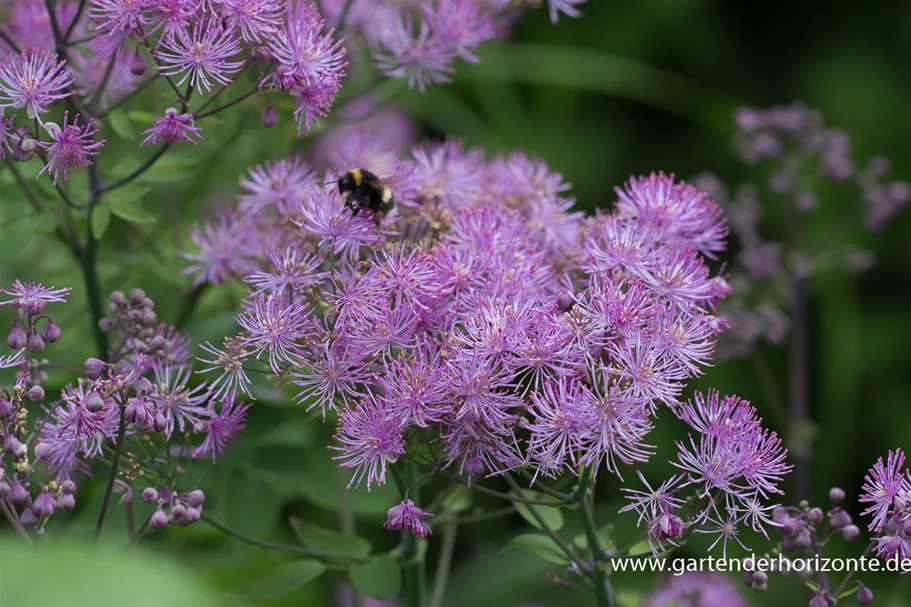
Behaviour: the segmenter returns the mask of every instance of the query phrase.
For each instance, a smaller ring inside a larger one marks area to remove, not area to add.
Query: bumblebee
[[[365,169],[359,168],[353,168],[340,177],[337,182],[339,193],[346,195],[345,207],[350,209],[353,216],[357,216],[360,211],[365,210],[370,211],[377,225],[394,207],[395,203],[393,194],[390,188],[382,184],[380,178],[375,174]]]

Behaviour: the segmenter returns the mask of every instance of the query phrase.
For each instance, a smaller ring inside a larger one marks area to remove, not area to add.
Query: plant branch
[[[445,526],[443,532],[443,539],[438,561],[429,607],[441,607],[444,599],[452,562],[457,535],[458,525],[454,521],[450,521]]]
[[[370,557],[343,556],[336,553],[310,549],[301,546],[271,542],[253,538],[232,529],[216,521],[207,515],[202,513],[201,519],[216,529],[227,535],[245,543],[266,549],[290,552],[313,558],[324,559],[354,563],[368,562]]]
[[[587,498],[590,488],[588,483],[590,476],[584,473],[585,484],[580,484],[581,495],[579,500],[581,507],[579,512],[584,526],[589,550],[592,556],[591,570],[595,587],[595,593],[598,604],[603,607],[614,607],[614,592],[609,579],[598,563],[602,552],[592,511]],[[586,468],[585,472],[589,472],[590,468]]]
[[[200,113],[194,116],[194,120],[199,120],[216,114],[241,102],[260,91],[258,84],[254,88],[238,98],[220,106],[207,112]]]
[[[463,484],[471,489],[487,495],[508,501],[521,503],[529,505],[534,505],[558,507],[567,505],[573,502],[569,500],[550,500],[531,498],[526,498],[519,495],[514,495],[498,492],[479,485],[475,483],[469,483],[457,475],[445,470],[440,470],[442,474]]]
[[[22,52],[9,35],[0,27],[0,37],[10,48],[13,52],[17,54],[21,54]]]
[[[88,167],[90,196],[90,204],[87,215],[87,229],[85,250],[83,255],[79,258],[87,291],[92,323],[92,328],[100,359],[105,360],[108,353],[109,344],[107,336],[101,329],[99,324],[103,316],[102,290],[97,270],[97,256],[99,243],[92,232],[92,216],[100,197],[100,178],[97,165],[93,164]]]
[[[170,143],[164,143],[159,147],[157,151],[140,166],[128,175],[102,187],[99,193],[104,194],[129,184],[148,170],[162,157],[169,147]]]
[[[33,545],[33,541],[29,536],[27,532],[21,523],[18,516],[15,511],[9,508],[5,499],[0,499],[0,509],[2,509],[6,517],[17,533],[24,541],[30,545]]]
[[[101,119],[107,116],[114,111],[120,108],[154,82],[160,77],[160,74],[156,73],[141,82],[132,92],[115,103],[108,107],[98,114],[98,118]]]
[[[528,510],[537,523],[541,530],[545,532],[560,548],[566,555],[569,560],[577,565],[582,571],[586,571],[586,564],[576,553],[574,549],[560,536],[550,526],[537,511],[533,506],[535,504],[530,504]],[[512,477],[508,473],[504,477],[507,483],[514,492],[519,493],[521,489]]]
[[[88,0],[80,0],[75,14],[63,37],[63,44],[69,44],[69,38],[73,33],[81,17]]]
[[[109,477],[95,529],[95,542],[99,541],[116,479],[120,459],[124,444],[126,424],[125,415],[126,408],[125,404],[120,403],[119,407],[120,411],[119,425],[111,467],[111,472]]]
[[[209,283],[201,283],[193,287],[184,298],[181,309],[174,324],[175,329],[181,329],[192,316],[202,296],[207,289]]]

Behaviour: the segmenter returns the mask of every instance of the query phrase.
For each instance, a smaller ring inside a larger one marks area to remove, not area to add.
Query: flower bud
[[[823,593],[819,593],[812,598],[809,603],[809,607],[831,607],[827,597]]]
[[[149,394],[154,390],[154,386],[149,379],[144,377],[141,377],[136,380],[135,385],[135,389],[137,394],[141,397],[143,397]]]
[[[835,529],[840,529],[852,524],[852,518],[846,511],[841,508],[834,508],[830,514],[830,525]]]
[[[193,490],[185,495],[188,505],[194,508],[197,508],[205,503],[205,496],[202,490]]]
[[[27,340],[25,332],[16,323],[12,328],[8,336],[7,343],[9,348],[15,350],[19,350],[26,346]]]
[[[15,409],[10,401],[0,396],[0,420],[5,420],[12,416],[15,411]]]
[[[264,127],[269,128],[273,127],[278,121],[278,116],[274,109],[271,106],[266,108],[262,116],[262,123]]]
[[[807,519],[810,523],[815,525],[821,523],[824,519],[824,513],[822,509],[817,507],[813,507],[807,514]]]
[[[62,493],[70,495],[74,493],[76,488],[74,482],[70,480],[66,480],[61,483],[60,488]]]
[[[160,432],[164,432],[167,428],[167,420],[161,411],[156,411],[153,421],[153,427],[155,431]]]
[[[184,525],[188,525],[197,522],[201,517],[201,508],[188,507],[183,519]]]
[[[753,584],[766,584],[768,581],[768,576],[766,572],[762,571],[755,571],[753,574]]]
[[[829,499],[832,505],[834,506],[839,504],[845,499],[846,495],[843,489],[836,487],[832,487],[829,492]]]
[[[25,458],[28,454],[28,446],[24,444],[20,444],[16,450],[14,455],[19,458]]]
[[[136,288],[130,291],[130,301],[131,305],[136,306],[141,306],[146,296],[145,292],[141,289]]]
[[[8,498],[9,502],[13,504],[20,504],[26,502],[28,499],[28,492],[22,483],[16,482],[11,486]]]
[[[57,498],[56,504],[59,509],[66,511],[72,511],[75,507],[76,503],[75,498],[72,494],[61,493]]]
[[[154,503],[158,501],[159,495],[156,489],[148,487],[143,490],[142,494],[142,498],[144,502],[149,503]]]
[[[855,525],[852,524],[842,528],[841,532],[845,540],[850,542],[855,540],[859,538],[861,533],[859,528]]]
[[[28,338],[27,343],[28,350],[35,353],[41,352],[45,349],[45,345],[44,341],[41,336],[36,333],[31,333]]]
[[[50,319],[48,319],[43,328],[40,335],[43,340],[48,343],[56,343],[61,337],[62,333],[60,327]]]
[[[750,570],[746,570],[744,573],[744,582],[745,586],[750,587],[752,586],[754,578],[754,571]]]
[[[84,406],[88,411],[93,413],[101,411],[104,407],[104,401],[100,394],[94,390],[89,390],[84,399]]]
[[[801,550],[808,549],[812,544],[812,540],[810,535],[808,531],[804,530],[797,534],[794,538],[794,545],[796,549]]]
[[[14,454],[21,445],[21,443],[17,437],[13,435],[7,435],[2,438],[3,451],[9,454]]]
[[[42,460],[47,460],[53,453],[53,448],[50,443],[40,442],[35,445],[34,450],[36,458]]]
[[[38,518],[34,511],[30,508],[26,508],[20,516],[20,521],[24,527],[31,527],[35,526],[38,522]]]
[[[125,418],[128,422],[141,425],[145,423],[148,417],[148,412],[144,401],[138,398],[131,398],[129,401],[125,411]]]
[[[9,484],[4,480],[0,480],[0,499],[6,499],[10,494],[11,488]]]
[[[153,529],[162,529],[166,527],[168,523],[168,516],[163,510],[159,508],[152,516],[149,522],[149,526]]]
[[[170,514],[170,518],[177,522],[181,521],[186,515],[187,509],[184,505],[179,503],[172,506]]]
[[[129,67],[131,74],[137,76],[141,76],[145,74],[148,67],[138,48],[137,49],[130,62]]]
[[[84,364],[84,369],[87,377],[91,380],[98,380],[101,376],[106,366],[104,362],[96,358],[87,358]]]
[[[52,515],[57,508],[57,502],[51,494],[43,491],[37,498],[32,506],[32,509],[39,518],[45,518]]]
[[[557,303],[559,312],[564,313],[570,311],[573,307],[575,303],[575,300],[572,293],[567,292],[563,291],[558,297]]]
[[[856,599],[858,604],[866,606],[872,604],[874,596],[872,592],[869,588],[865,586],[861,586],[858,590],[856,595]]]

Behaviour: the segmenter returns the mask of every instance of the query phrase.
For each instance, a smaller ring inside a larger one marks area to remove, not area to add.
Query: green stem
[[[546,533],[560,548],[566,555],[569,560],[577,565],[581,571],[585,571],[586,565],[584,561],[578,556],[573,548],[558,534],[550,526],[530,503],[528,510],[538,525],[540,529]],[[514,492],[518,493],[522,490],[511,476],[508,473],[504,478]]]
[[[201,519],[216,529],[229,536],[248,544],[266,549],[296,553],[311,558],[323,559],[353,563],[361,563],[369,561],[369,557],[343,556],[337,553],[323,551],[306,548],[301,546],[277,543],[261,540],[247,536],[224,525],[214,520],[206,514],[202,514]]]
[[[445,526],[443,532],[443,539],[436,571],[433,588],[429,605],[432,607],[441,607],[444,600],[455,547],[458,527],[457,523],[453,522],[448,522]]]
[[[100,198],[100,179],[97,166],[93,164],[89,168],[90,204],[87,213],[87,231],[85,249],[79,259],[87,291],[92,322],[92,329],[100,359],[106,360],[109,346],[107,335],[100,329],[99,322],[103,318],[104,310],[102,300],[102,290],[97,270],[97,256],[99,243],[92,232],[92,216],[94,209]]]
[[[128,184],[151,168],[164,154],[168,149],[170,144],[164,142],[153,155],[146,160],[143,164],[128,175],[101,188],[101,193],[106,193],[112,191]]]
[[[125,440],[125,430],[126,426],[125,413],[126,407],[122,402],[119,406],[120,411],[119,426],[115,445],[115,449],[111,466],[111,471],[106,488],[95,530],[95,541],[98,542],[102,531],[114,484],[116,480],[119,462]]]
[[[337,469],[340,504],[340,509],[339,513],[341,532],[352,537],[356,535],[354,515],[351,506],[349,493],[345,474],[342,468]],[[355,588],[354,593],[354,601],[355,607],[363,607],[364,599],[362,593]]]
[[[614,607],[614,592],[610,581],[598,562],[602,553],[602,549],[598,536],[591,507],[587,498],[589,489],[588,482],[591,477],[590,468],[585,468],[582,477],[586,484],[580,483],[580,516],[584,525],[588,546],[592,557],[591,568],[595,589],[596,599],[600,607]]]
[[[558,507],[570,504],[572,500],[550,500],[530,498],[525,498],[518,495],[512,495],[495,491],[481,486],[475,483],[470,484],[460,477],[448,471],[442,470],[441,474],[449,477],[467,486],[471,489],[480,493],[508,501],[522,503],[529,505],[534,505]]]
[[[405,607],[426,607],[426,564],[423,558],[417,558],[420,549],[418,536],[403,529],[402,534],[402,543],[404,547],[403,559],[410,564],[403,566],[405,597]],[[419,496],[420,491],[419,486],[411,486],[411,482],[415,477],[413,468],[406,464],[406,472],[407,476],[403,474],[392,465],[393,476],[403,494],[409,490],[410,499],[420,505]]]

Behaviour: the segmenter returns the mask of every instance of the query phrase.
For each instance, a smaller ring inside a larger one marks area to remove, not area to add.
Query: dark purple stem
[[[791,335],[790,370],[791,405],[790,410],[790,431],[796,438],[794,445],[794,477],[795,495],[798,500],[808,498],[810,486],[810,459],[812,446],[809,434],[809,383],[810,379],[809,306],[808,284],[804,278],[794,277],[791,296],[792,330]]]

